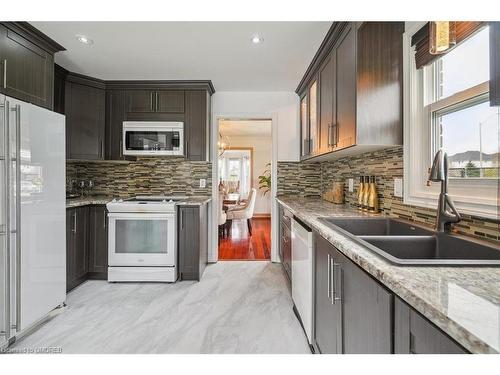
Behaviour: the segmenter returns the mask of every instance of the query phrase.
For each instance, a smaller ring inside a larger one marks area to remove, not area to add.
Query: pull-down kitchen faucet
[[[436,231],[440,232],[449,231],[451,223],[456,223],[460,221],[461,217],[459,213],[456,209],[452,200],[448,194],[448,158],[446,153],[441,148],[435,155],[429,175],[429,181],[441,182],[441,191],[439,196],[436,223]],[[451,212],[448,211],[448,206],[451,210]]]

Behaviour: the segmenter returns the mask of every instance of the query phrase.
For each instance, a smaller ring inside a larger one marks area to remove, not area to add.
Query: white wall
[[[247,115],[276,114],[277,119],[278,161],[299,161],[299,140],[300,136],[299,127],[299,96],[294,92],[216,92],[212,97],[212,125],[216,124],[218,115]]]
[[[254,214],[271,214],[271,191],[264,196],[259,188],[259,181],[258,176],[262,174],[264,170],[270,168],[265,165],[271,162],[272,154],[272,140],[270,136],[229,136],[230,147],[253,147],[253,158],[252,187],[257,188],[257,196]]]
[[[271,261],[275,262],[279,261],[277,244],[278,232],[277,204],[275,200],[276,190],[277,161],[299,161],[299,98],[295,92],[216,92],[212,97],[212,145],[211,149],[213,166],[213,181],[218,181],[217,160],[218,119],[272,119],[272,178],[271,201],[271,247]],[[217,221],[217,210],[212,210],[210,229],[211,239],[211,246],[209,250],[209,262],[217,262],[218,254]],[[212,196],[215,208],[218,197],[217,184],[214,182]]]

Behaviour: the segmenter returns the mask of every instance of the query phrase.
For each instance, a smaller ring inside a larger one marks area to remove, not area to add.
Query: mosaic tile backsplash
[[[188,161],[183,158],[162,158],[146,157],[128,163],[80,161],[67,161],[66,178],[68,186],[71,180],[92,180],[95,185],[91,193],[112,196],[126,197],[143,194],[150,195],[202,195],[207,196],[211,195],[212,166],[210,162],[200,162]],[[206,188],[200,188],[198,181],[202,178],[206,179]]]
[[[375,175],[379,196],[379,202],[381,211],[389,215],[406,219],[432,226],[435,222],[436,213],[435,209],[407,205],[403,203],[403,199],[393,195],[393,178],[398,177],[403,178],[403,147],[395,147],[388,149],[367,153],[354,157],[348,157],[333,161],[314,163],[278,162],[278,195],[317,196],[321,196],[326,190],[330,189],[334,181],[344,182],[346,203],[355,205],[357,201],[356,194],[360,175]],[[463,220],[452,227],[454,231],[461,234],[493,241],[500,241],[500,221],[481,218],[462,214]],[[348,192],[347,178],[354,178],[354,192]]]

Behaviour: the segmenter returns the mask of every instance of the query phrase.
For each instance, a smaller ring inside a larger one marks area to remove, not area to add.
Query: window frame
[[[404,186],[403,203],[416,206],[436,208],[440,187],[437,182],[427,186],[428,170],[432,163],[433,154],[438,138],[434,132],[432,114],[445,108],[459,110],[469,106],[471,102],[489,95],[489,82],[485,82],[431,103],[430,99],[436,90],[434,77],[436,73],[433,64],[430,68],[416,69],[414,61],[415,50],[411,45],[411,38],[426,22],[407,22],[403,36],[404,88],[403,100],[404,104]],[[498,180],[492,179],[484,179],[471,177],[466,179],[449,179],[449,192],[458,210],[465,214],[498,219]]]

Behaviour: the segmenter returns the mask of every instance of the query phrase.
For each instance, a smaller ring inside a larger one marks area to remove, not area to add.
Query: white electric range
[[[176,203],[186,199],[186,197],[146,196],[138,196],[127,200],[115,199],[107,204],[109,222],[108,239],[108,282],[176,282],[178,275],[177,269],[176,212]]]

